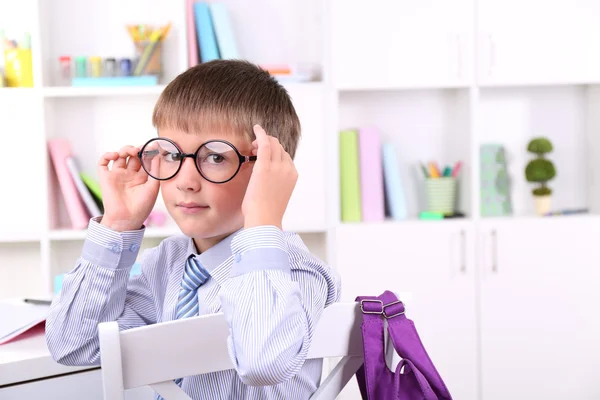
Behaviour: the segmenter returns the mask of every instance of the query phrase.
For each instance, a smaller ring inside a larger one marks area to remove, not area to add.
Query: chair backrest
[[[108,322],[99,324],[100,345],[104,395],[104,399],[119,400],[124,399],[124,390],[148,385],[167,400],[189,400],[188,396],[172,381],[177,378],[231,369],[233,368],[227,349],[228,325],[222,313],[191,318],[165,322],[127,330],[120,332],[117,322]],[[358,302],[344,302],[334,304],[326,308],[316,328],[308,355],[309,359],[343,357],[322,383],[311,399],[316,400],[324,400],[333,399],[337,396],[363,363],[363,349],[360,325],[363,317]],[[201,341],[197,341],[198,332],[209,332]],[[181,343],[194,343],[193,346],[181,346]]]

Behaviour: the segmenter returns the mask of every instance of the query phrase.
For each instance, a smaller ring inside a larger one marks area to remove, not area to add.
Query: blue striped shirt
[[[340,299],[340,278],[334,271],[310,253],[298,235],[284,232],[274,226],[261,226],[236,232],[197,257],[212,277],[198,289],[199,315],[223,311],[231,328],[228,340],[229,355],[236,369],[183,378],[182,388],[192,399],[308,399],[321,382],[322,360],[306,360],[314,329],[324,308]],[[192,239],[183,235],[167,238],[157,246],[141,253],[141,274],[130,277],[130,271],[137,258],[144,231],[115,232],[98,223],[99,218],[94,218],[90,222],[82,253],[73,270],[65,275],[61,291],[54,300],[46,325],[46,339],[52,357],[59,363],[67,365],[99,365],[100,359],[97,325],[101,322],[117,320],[121,330],[175,319],[176,306],[187,256],[196,252]]]

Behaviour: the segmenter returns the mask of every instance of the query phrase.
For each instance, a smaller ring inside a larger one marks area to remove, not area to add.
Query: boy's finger
[[[138,157],[136,156],[130,156],[130,157],[127,163],[127,169],[131,170],[136,171],[140,170],[141,166],[141,164]]]
[[[268,136],[269,140],[270,140],[271,154],[271,159],[274,161],[281,162],[283,159],[283,149],[277,138],[276,138],[272,136]]]
[[[108,171],[108,166],[110,162],[116,160],[119,156],[117,152],[107,152],[102,155],[98,163],[99,168],[102,170]]]
[[[266,133],[261,126],[255,124],[254,129],[257,138],[258,148],[257,154],[259,162],[267,162],[271,160],[271,148],[269,139],[266,134]]]

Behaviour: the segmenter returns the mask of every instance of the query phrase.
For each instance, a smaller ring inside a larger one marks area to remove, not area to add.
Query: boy
[[[282,218],[297,179],[293,159],[300,134],[300,124],[287,92],[267,73],[247,62],[219,60],[201,64],[181,74],[166,87],[155,107],[152,120],[159,134],[140,148],[129,146],[102,156],[99,163],[99,175],[105,209],[104,216],[92,218],[81,255],[74,269],[65,276],[61,292],[54,301],[46,326],[47,343],[53,358],[60,363],[70,365],[100,364],[97,323],[116,320],[122,330],[165,321],[223,311],[230,326],[229,351],[235,370],[182,378],[178,383],[193,399],[307,399],[318,388],[323,360],[305,360],[314,329],[324,308],[340,298],[340,281],[336,273],[312,255],[297,235],[282,232]],[[185,235],[166,239],[144,253],[140,275],[129,278],[130,270],[136,259],[144,230],[143,224],[155,204],[160,189],[169,213]],[[198,340],[202,340],[203,332],[198,332]]]

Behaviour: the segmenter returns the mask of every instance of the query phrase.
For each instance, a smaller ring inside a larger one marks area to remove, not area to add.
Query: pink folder
[[[198,44],[197,40],[194,13],[193,5],[195,0],[186,0],[186,26],[188,49],[188,67],[193,67],[199,63]]]
[[[379,130],[374,127],[364,127],[359,130],[359,153],[361,194],[362,214],[364,222],[370,222],[383,221],[385,218],[385,213],[384,194],[381,140]]]
[[[64,200],[65,204],[71,223],[73,229],[86,229],[88,225],[90,217],[80,196],[75,183],[70,173],[67,163],[67,158],[71,156],[71,147],[69,141],[63,138],[48,139],[48,145],[50,156],[58,181]]]

